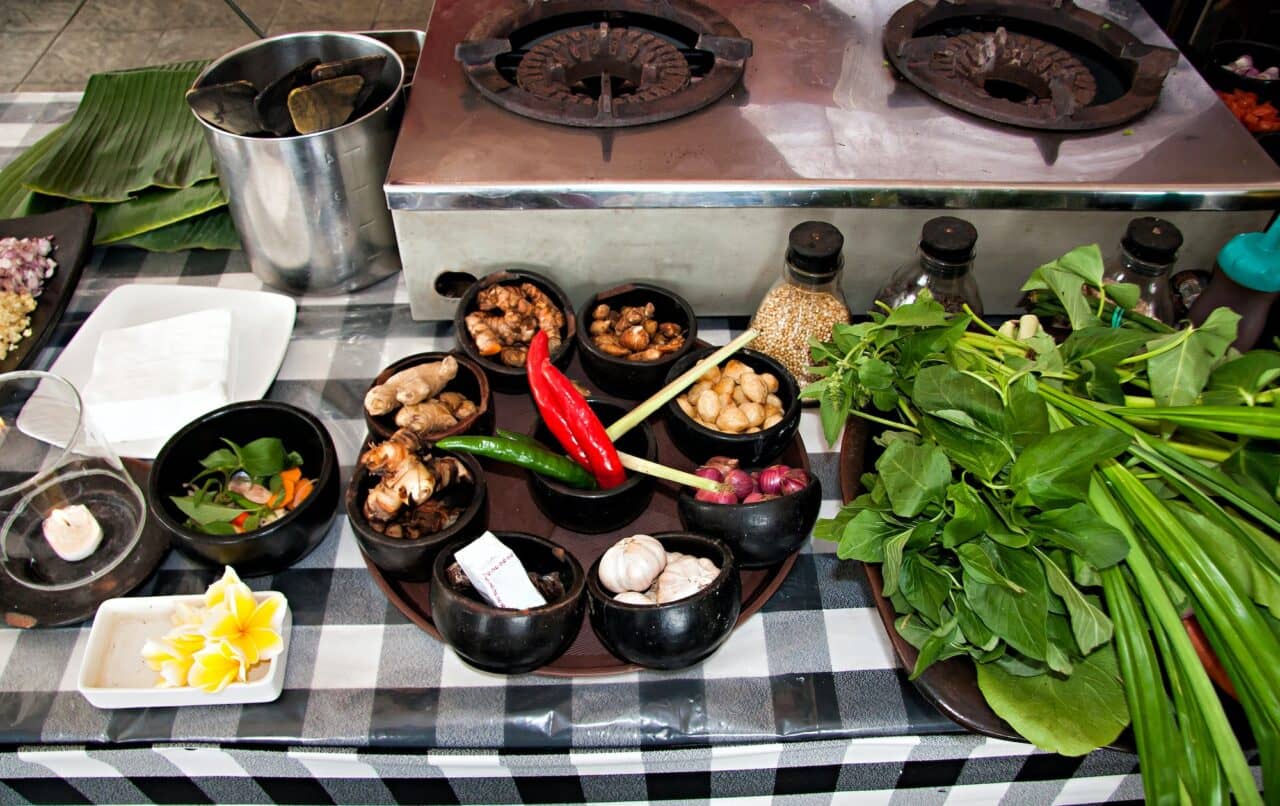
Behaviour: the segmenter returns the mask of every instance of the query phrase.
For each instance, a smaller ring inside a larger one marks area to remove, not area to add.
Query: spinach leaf
[[[991,483],[996,476],[1012,460],[1012,447],[975,424],[967,414],[954,410],[942,410],[933,415],[925,415],[921,422],[923,429],[946,453],[950,459],[985,482]],[[963,424],[967,417],[968,425]]]
[[[884,558],[882,567],[883,591],[885,596],[891,597],[898,593],[898,582],[903,560],[903,552],[907,542],[911,535],[911,530],[906,530],[896,535],[884,543]]]
[[[964,589],[970,605],[983,623],[1018,651],[1036,660],[1045,660],[1047,651],[1047,586],[1043,570],[1030,552],[1006,548],[988,540],[964,544],[961,548],[976,546],[987,554],[998,574],[1023,590],[1017,594],[1007,585],[986,583],[967,573],[964,578]]]
[[[1129,714],[1113,648],[1107,646],[1076,662],[1069,677],[1047,674],[1030,677],[1019,677],[1008,673],[996,663],[977,665],[979,687],[991,708],[1024,737],[1041,748],[1069,756],[1079,756],[1113,742],[1129,722]]]
[[[236,452],[230,448],[222,448],[212,452],[199,461],[204,468],[211,470],[228,471],[234,471],[239,465]]]
[[[1050,433],[1030,445],[1019,455],[1010,472],[1009,483],[1015,490],[1015,505],[1048,507],[1084,500],[1090,472],[1100,462],[1118,455],[1127,447],[1130,438],[1118,432],[1098,426],[1076,426]]]
[[[889,313],[883,324],[887,327],[933,327],[949,324],[949,315],[941,304],[936,301],[927,291],[921,293],[915,302],[899,306]]]
[[[1025,375],[1010,384],[1007,393],[1007,402],[1004,418],[1009,439],[1018,450],[1022,450],[1049,432],[1048,407],[1037,391],[1037,383],[1033,376]]]
[[[884,483],[894,514],[900,517],[913,517],[919,514],[929,505],[941,501],[947,485],[951,480],[951,472],[949,463],[944,452],[935,446],[912,444],[901,438],[892,441],[875,465]]]
[[[979,425],[995,433],[1002,433],[1004,429],[1003,401],[995,389],[971,375],[958,371],[947,365],[935,364],[918,370],[912,390],[912,400],[920,410],[932,414],[949,410],[963,412]]]
[[[1148,351],[1155,351],[1177,342],[1176,346],[1148,359],[1146,363],[1152,395],[1159,406],[1185,406],[1196,402],[1208,382],[1212,371],[1236,337],[1239,315],[1225,308],[1219,308],[1214,310],[1201,326],[1190,331],[1189,335],[1182,331],[1153,340],[1147,344]]]
[[[1123,534],[1106,522],[1088,504],[1078,503],[1069,507],[1039,512],[1029,516],[1028,521],[1034,534],[1077,553],[1096,568],[1103,569],[1115,565],[1127,556],[1130,547]]]
[[[1050,590],[1062,598],[1068,610],[1072,632],[1077,646],[1082,654],[1087,655],[1095,649],[1111,640],[1113,633],[1113,625],[1107,615],[1089,601],[1075,586],[1060,567],[1048,556],[1036,550],[1045,570]]]
[[[952,586],[951,578],[940,568],[918,552],[904,557],[899,580],[899,588],[909,603],[918,611],[933,622],[940,622],[940,609],[947,600]]]
[[[837,556],[841,559],[853,559],[865,562],[884,562],[884,548],[886,540],[894,534],[901,531],[901,527],[885,521],[879,513],[872,510],[862,510],[848,522],[839,538]]]
[[[953,618],[934,629],[919,648],[917,660],[908,678],[914,680],[935,662],[949,658],[966,654],[967,650],[963,643],[963,636],[958,628],[956,620]]]
[[[1112,366],[1134,354],[1150,339],[1150,332],[1124,328],[1114,328],[1103,326],[1092,326],[1079,330],[1073,331],[1062,344],[1061,351],[1067,362],[1079,368],[1085,360],[1091,362],[1096,366]]]
[[[955,600],[955,617],[965,638],[969,643],[985,652],[990,652],[996,648],[1000,640],[976,615],[963,596],[957,596]]]
[[[943,526],[942,533],[942,544],[948,548],[954,548],[986,531],[992,519],[992,515],[980,496],[965,483],[954,483],[947,487],[947,499],[952,505],[951,515]]]
[[[1207,386],[1211,392],[1222,393],[1223,400],[1217,402],[1227,405],[1234,405],[1243,402],[1251,404],[1255,395],[1280,380],[1280,352],[1269,350],[1255,349],[1220,365],[1211,373]]]
[[[1003,586],[1018,595],[1024,592],[1023,588],[1007,578],[995,567],[995,552],[985,543],[989,542],[983,539],[959,545],[955,550],[960,561],[966,579],[971,578],[982,584]]]
[[[1280,454],[1255,444],[1247,444],[1232,452],[1219,467],[1239,483],[1254,487],[1272,499],[1280,499]]]

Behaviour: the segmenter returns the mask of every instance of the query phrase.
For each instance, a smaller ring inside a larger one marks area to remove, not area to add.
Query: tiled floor
[[[0,91],[79,91],[94,72],[191,59],[210,59],[256,38],[255,34],[224,0],[0,0]],[[303,30],[360,30],[426,27],[434,0],[235,0],[236,5],[267,35]]]

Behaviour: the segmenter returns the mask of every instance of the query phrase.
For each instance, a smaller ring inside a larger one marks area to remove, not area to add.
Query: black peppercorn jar
[[[923,225],[917,259],[908,263],[894,273],[889,282],[876,294],[876,300],[892,308],[914,302],[925,288],[948,312],[959,313],[966,304],[977,314],[983,314],[983,305],[976,281],[971,271],[974,261],[977,230],[970,222],[955,217],[943,216],[931,219]]]
[[[1138,286],[1140,296],[1134,309],[1141,314],[1168,324],[1175,323],[1175,304],[1168,274],[1175,263],[1177,252],[1183,242],[1183,236],[1174,224],[1163,219],[1151,217],[1142,217],[1130,220],[1118,251],[1105,265],[1104,280],[1111,283],[1128,283]]]
[[[811,362],[809,340],[829,341],[835,324],[848,322],[850,317],[847,301],[841,287],[843,236],[837,228],[826,222],[806,221],[790,230],[781,279],[774,284],[761,301],[752,319],[751,327],[760,332],[750,347],[777,360],[803,385],[811,380],[806,371]]]

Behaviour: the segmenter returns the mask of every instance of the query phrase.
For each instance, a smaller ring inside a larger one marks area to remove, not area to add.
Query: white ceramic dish
[[[235,682],[214,695],[195,688],[157,688],[154,684],[159,676],[142,661],[141,651],[146,639],[161,637],[171,629],[170,617],[179,603],[198,605],[204,601],[201,595],[183,596],[131,597],[111,599],[100,604],[94,620],[77,680],[77,689],[94,706],[104,709],[272,702],[282,694],[292,619],[287,600],[273,623],[283,638],[284,648],[277,657],[250,670],[247,683]],[[270,596],[282,596],[275,592],[256,592],[255,597],[259,602]]]
[[[66,378],[82,393],[93,372],[94,358],[100,337],[105,331],[129,327],[194,312],[222,308],[229,309],[233,315],[231,356],[232,360],[227,387],[228,403],[258,399],[265,395],[281,365],[290,339],[296,315],[296,302],[290,297],[278,293],[209,287],[139,284],[119,286],[108,294],[83,324],[49,370]],[[115,442],[111,445],[119,456],[153,459],[170,435],[152,439]],[[29,433],[35,425],[19,417],[18,426]]]

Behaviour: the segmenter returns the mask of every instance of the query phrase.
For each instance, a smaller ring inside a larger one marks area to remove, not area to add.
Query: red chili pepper
[[[232,526],[238,529],[242,529],[250,514],[249,512],[245,511],[236,516],[231,522]]]
[[[560,402],[570,428],[577,443],[585,447],[591,471],[601,489],[610,489],[623,483],[627,478],[617,452],[602,423],[569,379],[557,368],[548,362],[543,367],[543,374]]]
[[[530,390],[540,415],[553,435],[560,443],[570,457],[585,469],[591,472],[592,466],[586,451],[575,437],[564,412],[564,408],[542,370],[550,365],[547,333],[540,329],[530,343],[525,361]]]

